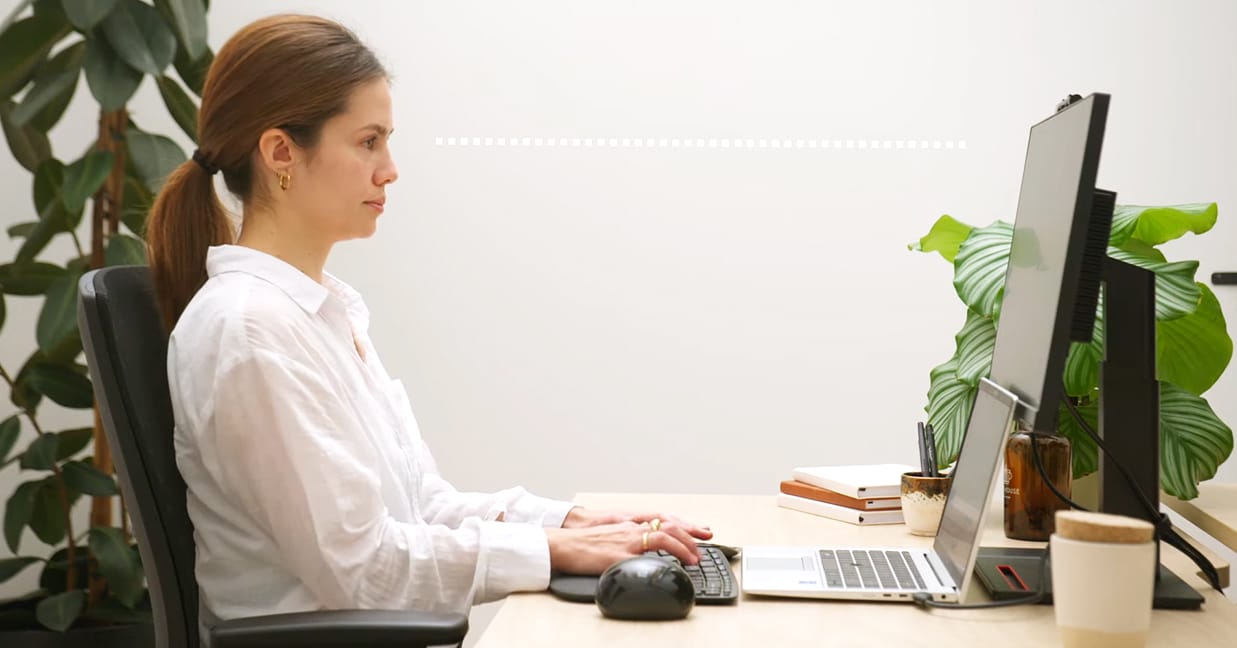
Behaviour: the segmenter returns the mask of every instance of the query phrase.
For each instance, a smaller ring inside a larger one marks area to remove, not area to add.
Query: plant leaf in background
[[[20,465],[23,469],[32,470],[52,470],[56,463],[56,457],[59,441],[57,436],[53,433],[45,433],[40,435],[30,444],[20,460]]]
[[[15,104],[10,100],[4,100],[0,105],[0,123],[10,149],[18,163],[33,173],[43,162],[51,157],[50,145],[46,134],[29,124],[18,126],[12,122],[11,115],[15,108]]]
[[[86,46],[84,41],[79,41],[59,52],[40,68],[29,91],[12,113],[12,119],[15,126],[23,126],[30,122],[39,131],[46,132],[59,120],[75,92],[77,81],[81,72]]]
[[[952,218],[948,215],[942,215],[932,227],[927,235],[915,242],[908,245],[908,249],[914,251],[929,252],[936,251],[946,260],[952,263],[955,259],[960,246],[967,238],[973,228]]]
[[[957,293],[964,303],[972,310],[983,316],[995,318],[998,314],[1012,238],[1013,229],[1010,224],[999,221],[986,227],[973,229],[960,247],[954,260],[955,266],[954,286]]]
[[[48,291],[37,323],[36,336],[41,352],[48,354],[64,341],[65,336],[76,335],[76,308],[77,286],[81,273],[71,271],[53,281]]]
[[[0,560],[0,583],[5,582],[22,571],[31,564],[42,562],[40,558],[24,557],[15,557],[6,559]]]
[[[7,461],[9,453],[14,446],[20,433],[21,429],[19,414],[14,414],[0,423],[0,465],[2,465]]]
[[[112,591],[123,604],[130,608],[135,606],[142,594],[142,581],[143,573],[139,558],[125,539],[121,531],[114,528],[92,528],[89,533],[89,543],[92,553],[98,561],[99,569],[107,579]]]
[[[178,145],[167,137],[146,133],[136,129],[130,129],[126,135],[129,159],[140,178],[153,193],[157,193],[163,182],[173,170],[188,158]]]
[[[193,142],[197,143],[197,123],[198,109],[194,102],[175,80],[167,76],[159,76],[157,80],[158,89],[169,112],[182,130]]]
[[[36,616],[40,623],[52,630],[59,632],[67,630],[80,615],[85,608],[87,597],[86,592],[79,590],[72,590],[51,596],[39,602],[36,608]]]
[[[1064,406],[1059,406],[1059,419],[1058,430],[1071,441],[1072,471],[1075,478],[1096,472],[1099,466],[1098,459],[1098,448],[1092,439],[1078,424],[1072,417]],[[1098,430],[1098,420],[1099,404],[1095,402],[1093,392],[1091,401],[1077,406],[1080,414],[1093,430]]]
[[[54,45],[70,31],[70,26],[51,13],[32,15],[9,26],[0,36],[0,60],[5,61],[0,67],[0,99],[8,99],[26,85],[35,71]]]
[[[64,407],[78,409],[90,408],[93,404],[93,396],[91,384],[87,377],[62,365],[46,363],[33,366],[27,378],[27,382],[29,386]],[[59,441],[55,447],[59,452]]]
[[[75,491],[86,495],[97,496],[111,496],[119,494],[115,482],[111,477],[100,472],[91,464],[81,461],[70,461],[63,464],[62,469],[66,485]]]
[[[180,44],[191,60],[197,60],[207,51],[206,14],[206,6],[202,0],[154,0],[154,5],[172,27]]]
[[[129,65],[119,57],[103,37],[97,35],[88,39],[84,68],[89,88],[103,110],[109,112],[119,109],[132,97],[143,78],[143,74]]]
[[[996,338],[997,327],[992,319],[968,309],[966,323],[961,331],[955,336],[956,344],[956,352],[955,356],[958,360],[956,375],[959,380],[971,386],[977,386],[981,378],[989,375]]]
[[[1168,320],[1188,315],[1194,311],[1200,299],[1200,292],[1194,279],[1199,263],[1195,261],[1162,262],[1115,247],[1108,247],[1108,257],[1155,272],[1155,308],[1157,320]]]
[[[1118,245],[1130,239],[1135,239],[1149,245],[1155,245],[1179,238],[1188,232],[1202,234],[1210,230],[1216,222],[1218,215],[1218,207],[1216,203],[1200,203],[1170,206],[1152,207],[1128,205],[1117,205],[1114,212],[1110,237],[1110,244]]]
[[[175,69],[190,91],[200,97],[207,72],[214,58],[213,53],[208,47],[201,57],[194,59],[190,58],[183,48],[177,50],[173,63]]]
[[[1197,482],[1214,477],[1219,464],[1233,451],[1233,431],[1217,417],[1206,400],[1168,382],[1161,382],[1160,400],[1161,418],[1161,487],[1172,496],[1185,500],[1198,497]]]
[[[958,379],[957,372],[958,362],[956,356],[945,363],[932,370],[929,392],[928,419],[935,431],[938,450],[938,466],[945,466],[956,458],[960,448],[970,414],[978,389]]]
[[[0,264],[0,288],[5,294],[24,296],[33,296],[45,294],[55,280],[64,275],[66,271],[58,265],[40,262],[31,262],[22,265],[12,264]]]
[[[7,545],[12,553],[18,553],[22,532],[28,525],[33,507],[35,494],[43,483],[39,480],[26,482],[18,486],[14,493],[8,500],[5,506],[4,525],[4,532]]]
[[[1196,395],[1201,395],[1213,386],[1223,373],[1232,358],[1233,342],[1227,331],[1226,322],[1218,300],[1213,292],[1205,285],[1198,283],[1201,298],[1198,308],[1189,316],[1157,323],[1157,375],[1160,380],[1173,383]]]
[[[126,265],[143,265],[147,263],[145,242],[131,236],[120,234],[112,236],[105,253],[105,258],[107,266]]]
[[[71,24],[80,32],[87,33],[110,13],[117,4],[117,0],[61,0],[64,11]]]
[[[118,0],[117,6],[112,10],[102,24],[103,33],[116,52],[129,66],[145,74],[159,75],[172,63],[176,50],[176,37],[155,8],[138,0]]]
[[[110,172],[114,162],[114,156],[108,151],[95,150],[91,152],[65,169],[63,187],[61,196],[66,208],[70,214],[80,214],[86,202],[103,184]],[[75,229],[77,223],[70,222],[70,229]]]

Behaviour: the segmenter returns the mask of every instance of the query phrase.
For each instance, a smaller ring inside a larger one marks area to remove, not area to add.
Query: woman
[[[213,61],[202,93],[198,151],[169,176],[153,207],[148,228],[151,268],[162,313],[171,332],[168,363],[178,464],[188,487],[188,510],[195,527],[197,579],[208,616],[227,618],[326,608],[404,608],[463,611],[471,604],[546,587],[550,572],[597,573],[618,560],[648,550],[665,549],[688,563],[696,562],[695,539],[708,539],[710,531],[667,515],[591,511],[531,495],[518,487],[491,494],[458,492],[439,475],[418,430],[401,383],[388,376],[367,333],[369,313],[359,294],[323,270],[330,250],[338,241],[371,236],[384,209],[385,188],[399,177],[387,144],[394,126],[387,74],[371,52],[342,26],[320,18],[281,15],[250,24],[227,42]],[[244,206],[238,237],[214,191],[212,176],[217,171]]]

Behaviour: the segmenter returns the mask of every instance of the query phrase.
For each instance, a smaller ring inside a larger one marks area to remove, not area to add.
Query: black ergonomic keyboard
[[[677,558],[663,550],[646,554],[660,557],[678,564],[685,570],[692,582],[695,589],[695,603],[700,604],[728,604],[738,600],[738,589],[735,585],[735,578],[728,559],[722,549],[716,546],[700,544],[698,548],[701,560],[695,565],[682,564]]]

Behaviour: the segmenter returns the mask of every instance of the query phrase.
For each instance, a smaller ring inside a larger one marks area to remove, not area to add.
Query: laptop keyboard
[[[681,566],[689,576],[695,589],[695,603],[700,604],[723,604],[737,602],[738,593],[729,561],[718,547],[708,545],[698,545],[700,559],[697,565],[686,565],[664,550],[647,553],[671,560]]]
[[[854,550],[819,550],[819,556],[822,564],[826,585],[831,588],[846,589],[876,589],[920,591],[925,589],[924,580],[915,565],[909,552],[902,551]]]

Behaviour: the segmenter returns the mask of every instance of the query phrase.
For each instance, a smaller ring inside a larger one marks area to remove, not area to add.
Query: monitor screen
[[[994,382],[1012,391],[1025,407],[1020,407],[1018,419],[1037,430],[1055,431],[1065,361],[1069,351],[1071,326],[1078,300],[1098,164],[1110,96],[1094,94],[1073,103],[1031,128],[1025,161],[990,376]],[[1089,290],[1098,291],[1098,274]]]

